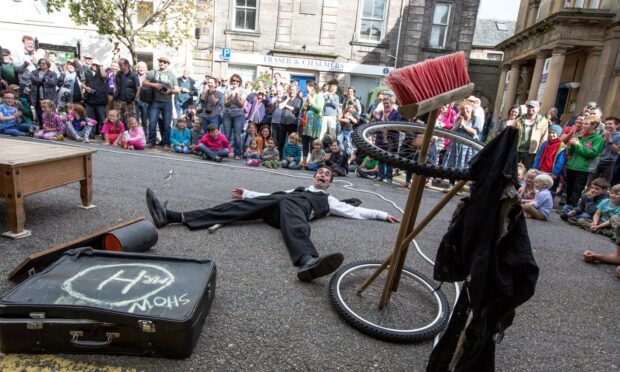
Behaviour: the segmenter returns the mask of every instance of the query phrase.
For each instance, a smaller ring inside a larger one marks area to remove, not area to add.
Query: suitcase
[[[215,295],[216,267],[213,261],[187,258],[124,252],[112,252],[83,248],[68,251],[57,261],[43,271],[29,278],[0,298],[0,351],[7,353],[90,353],[123,354],[176,358],[187,358],[194,348]]]

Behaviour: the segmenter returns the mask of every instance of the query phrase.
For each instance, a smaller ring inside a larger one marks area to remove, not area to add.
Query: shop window
[[[238,30],[253,31],[257,30],[258,0],[235,0],[234,5],[233,13],[234,21],[234,29]]]
[[[137,10],[137,22],[140,24],[144,24],[153,13],[154,9],[154,5],[153,0],[140,0],[136,2]]]
[[[255,67],[240,65],[229,64],[227,68],[227,77],[229,77],[233,74],[238,74],[242,79],[244,84],[248,81],[254,81],[256,78],[256,69]]]
[[[435,6],[433,13],[430,36],[428,42],[428,46],[432,48],[445,49],[449,28],[452,4],[448,3],[438,2]]]
[[[379,42],[383,39],[386,8],[387,0],[363,0],[363,7],[360,22],[360,30],[359,39],[362,41]]]
[[[153,53],[149,52],[138,52],[137,51],[136,56],[138,62],[143,62],[147,64],[147,68],[149,71],[153,69]]]

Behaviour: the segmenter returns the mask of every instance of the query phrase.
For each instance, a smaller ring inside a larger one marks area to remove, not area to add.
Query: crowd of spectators
[[[408,121],[398,112],[396,98],[381,90],[367,108],[356,95],[354,86],[343,89],[334,81],[321,85],[309,80],[303,93],[296,82],[286,82],[278,73],[262,75],[255,81],[244,81],[237,73],[223,79],[205,75],[203,82],[196,82],[185,69],[179,77],[171,68],[171,58],[163,55],[157,59],[157,68],[149,71],[145,62],[141,61],[134,66],[117,51],[108,67],[88,53],[59,65],[55,53],[35,48],[34,39],[27,35],[22,38],[23,49],[14,53],[4,48],[0,70],[1,99],[0,108],[0,134],[15,136],[27,135],[49,140],[100,141],[104,144],[135,150],[152,149],[159,145],[165,150],[197,155],[207,160],[219,162],[227,158],[244,161],[247,166],[314,170],[324,164],[330,165],[337,176],[346,176],[352,168],[357,176],[391,183],[395,172],[391,165],[355,149],[352,139],[354,128],[368,121]],[[493,123],[489,112],[481,106],[480,98],[470,96],[464,100],[441,108],[435,126],[481,142],[488,141],[507,127],[514,126],[519,130],[518,154],[522,186],[520,191],[526,216],[541,220],[548,220],[554,204],[553,196],[559,197],[563,219],[593,232],[606,234],[618,243],[616,253],[603,255],[588,251],[583,254],[586,261],[620,263],[620,164],[620,118],[606,117],[595,102],[588,103],[581,112],[562,123],[554,107],[544,115],[539,113],[540,105],[536,100],[510,109],[507,117]],[[441,167],[464,168],[476,151],[461,142],[435,137],[427,160]],[[414,159],[421,145],[421,136],[411,135],[402,136],[395,131],[376,131],[369,140],[382,150]],[[412,174],[406,171],[403,187],[410,187]],[[424,124],[428,116],[411,120]]]

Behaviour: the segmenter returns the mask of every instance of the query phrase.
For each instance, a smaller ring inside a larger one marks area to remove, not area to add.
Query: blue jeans
[[[182,147],[179,145],[174,145],[173,147],[175,152],[180,153],[184,153],[186,154],[190,152],[190,148],[188,146],[184,146]]]
[[[234,156],[242,156],[243,150],[241,140],[242,131],[245,124],[245,119],[243,115],[232,117],[224,114],[223,121],[224,134],[232,145],[234,141]]]
[[[199,146],[200,150],[205,154],[212,160],[213,160],[218,157],[223,158],[228,157],[228,150],[225,148],[216,151],[209,148],[205,145],[201,143]]]
[[[16,127],[14,125],[13,127],[7,128],[0,128],[0,134],[15,136],[22,136],[25,134]]]
[[[307,170],[314,171],[318,169],[319,165],[315,163],[311,163],[306,166],[306,168]]]
[[[151,103],[149,111],[149,118],[150,124],[149,128],[148,141],[149,144],[156,144],[156,132],[158,123],[161,137],[161,144],[165,146],[170,144],[170,126],[172,118],[172,102],[159,102],[155,101]],[[163,116],[163,120],[160,124],[159,119],[160,112]]]
[[[216,129],[220,130],[220,126],[222,122],[222,120],[220,116],[212,116],[210,117],[201,115],[200,118],[202,126],[202,130],[206,133],[207,133],[207,127],[209,124],[213,124],[218,128]]]
[[[574,210],[575,209],[573,206],[569,205],[565,205],[561,213],[560,214],[561,219],[565,221],[568,221],[569,219],[573,220],[574,219],[575,221],[579,219],[592,219],[593,216],[592,216],[585,212],[580,213],[575,215],[571,217],[568,217],[568,213]]]
[[[343,130],[338,134],[337,138],[340,143],[340,149],[350,158],[352,154],[353,143],[352,140],[352,130]],[[345,144],[345,140],[346,142],[346,147]]]
[[[145,133],[149,133],[149,103],[147,102],[137,101],[135,105],[136,116],[138,119]]]
[[[282,160],[281,164],[283,168],[295,169],[299,169],[301,168],[299,164],[298,166],[298,163],[294,161],[291,161],[289,164],[288,160]]]

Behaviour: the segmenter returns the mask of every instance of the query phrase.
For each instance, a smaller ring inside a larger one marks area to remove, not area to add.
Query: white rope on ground
[[[210,162],[203,160],[184,159],[177,156],[167,156],[134,152],[128,151],[115,150],[110,148],[97,148],[98,151],[126,155],[146,158],[150,158],[179,161],[179,162],[200,164],[212,166],[218,166],[236,169],[255,171],[295,178],[312,179],[312,176],[304,175],[297,175],[273,170],[265,168],[252,167]],[[387,198],[381,194],[373,191],[355,188],[355,185],[350,181],[334,178],[334,182],[342,183],[344,188],[352,191],[374,195],[391,205],[402,214],[405,212],[393,201]],[[433,261],[423,252],[415,239],[411,240],[419,255],[432,266],[436,265]],[[58,141],[53,143],[66,146],[83,148],[88,149],[94,149],[90,146],[81,145],[77,143],[67,143]],[[452,283],[455,287],[455,304],[460,292],[458,283]],[[49,140],[31,138],[32,140],[44,143],[49,143]],[[433,347],[438,343],[440,335],[439,334],[434,337]]]

